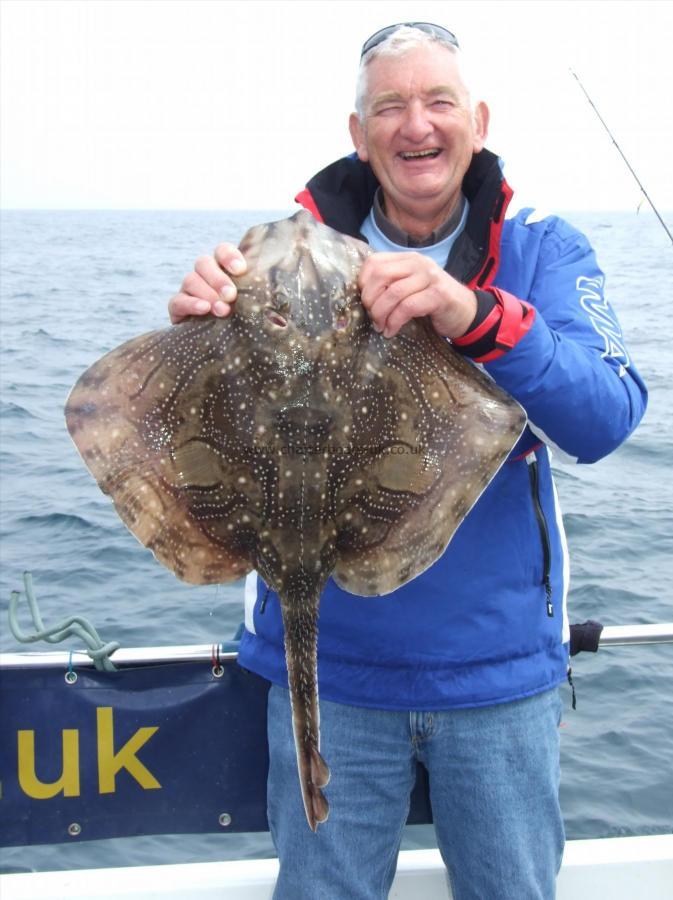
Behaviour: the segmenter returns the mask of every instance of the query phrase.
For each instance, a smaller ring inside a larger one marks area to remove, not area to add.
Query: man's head
[[[358,156],[369,163],[382,186],[387,216],[396,224],[413,234],[428,233],[448,218],[458,202],[461,184],[474,153],[483,149],[488,127],[488,109],[484,103],[473,103],[460,66],[459,50],[455,38],[443,29],[422,24],[421,28],[401,25],[388,33],[378,33],[365,44],[358,80],[356,111],[350,118],[350,131]]]

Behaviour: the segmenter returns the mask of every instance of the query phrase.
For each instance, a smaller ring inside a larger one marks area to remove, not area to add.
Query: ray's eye
[[[284,285],[280,284],[275,289],[273,293],[273,305],[275,309],[281,310],[289,306],[290,296],[289,290]]]
[[[334,317],[334,326],[335,330],[343,330],[347,327],[350,318],[349,311],[349,297],[343,294],[332,295],[332,306]]]

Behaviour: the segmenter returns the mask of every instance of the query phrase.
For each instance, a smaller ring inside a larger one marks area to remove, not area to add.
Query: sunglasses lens
[[[380,44],[401,27],[405,26],[415,28],[433,36],[437,37],[448,42],[457,47],[459,46],[456,38],[454,34],[444,27],[424,22],[407,22],[388,26],[378,31],[365,41],[361,53],[361,58],[372,49]]]

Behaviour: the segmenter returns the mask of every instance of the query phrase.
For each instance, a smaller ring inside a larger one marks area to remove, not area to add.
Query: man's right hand
[[[222,317],[229,315],[236,298],[236,287],[229,275],[237,276],[245,273],[247,269],[246,261],[236,246],[227,243],[217,245],[213,256],[203,256],[198,258],[192,271],[184,278],[179,292],[170,299],[168,307],[171,324],[177,324],[189,316],[211,314]]]

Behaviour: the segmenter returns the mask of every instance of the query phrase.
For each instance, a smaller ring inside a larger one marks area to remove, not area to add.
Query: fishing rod
[[[662,218],[631,165],[602,117],[578,76],[570,67],[570,72],[575,78],[601,123],[610,137],[637,183],[642,193],[650,205],[673,245],[673,235]]]

